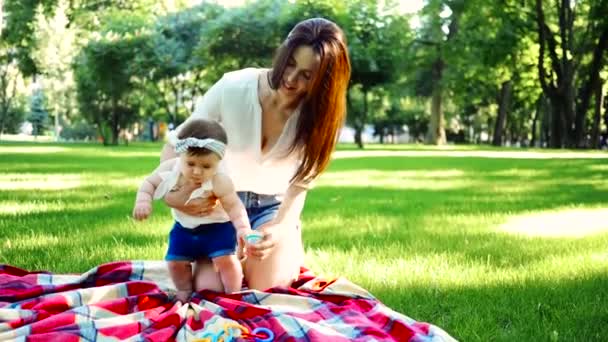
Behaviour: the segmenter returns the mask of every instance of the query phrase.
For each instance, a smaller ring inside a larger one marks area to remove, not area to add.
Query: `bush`
[[[94,140],[97,135],[97,132],[95,126],[88,123],[84,121],[80,121],[70,126],[67,126],[63,128],[60,134],[60,138],[67,140]]]

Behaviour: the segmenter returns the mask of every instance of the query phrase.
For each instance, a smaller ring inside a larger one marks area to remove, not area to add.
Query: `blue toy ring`
[[[270,329],[262,327],[257,327],[259,328],[255,328],[252,332],[253,335],[258,335],[260,332],[268,336],[266,338],[262,338],[256,337],[255,340],[257,342],[269,342],[273,341],[274,337],[274,334]]]

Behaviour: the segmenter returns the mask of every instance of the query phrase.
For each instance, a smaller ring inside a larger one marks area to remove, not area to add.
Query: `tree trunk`
[[[118,101],[115,99],[112,100],[111,117],[111,122],[110,120],[111,126],[110,128],[111,132],[111,144],[114,145],[118,145],[119,126],[118,121]]]
[[[596,83],[595,94],[595,104],[594,113],[591,136],[591,140],[589,146],[591,148],[599,148],[600,125],[601,119],[601,113],[603,101],[603,83],[601,79]]]
[[[365,124],[368,111],[368,90],[364,88],[362,89],[363,95],[363,112],[361,120],[362,121],[357,124],[356,123],[355,131],[356,129],[355,136],[355,142],[360,149],[364,149],[364,146],[362,138],[362,134],[365,127]]]
[[[551,104],[549,100],[543,95],[541,95],[541,138],[540,146],[545,147],[549,146],[550,142],[552,122],[551,117],[552,112],[551,108]]]
[[[608,102],[606,98],[604,98],[604,104],[603,102],[604,110],[604,118],[603,116],[604,121],[604,125],[606,128],[606,134],[608,134]]]
[[[572,34],[574,19],[574,13],[571,6],[571,0],[561,0],[561,4],[558,5],[558,18],[561,56],[559,63],[556,67],[562,71],[562,80],[558,79],[558,92],[563,102],[562,110],[565,123],[565,129],[563,132],[565,140],[565,145],[569,147],[575,147],[577,144],[575,134],[576,129],[575,110],[574,61],[572,55],[575,53],[573,45],[573,34]]]
[[[603,30],[603,31],[596,46],[593,51],[593,57],[587,79],[583,85],[579,93],[580,102],[578,104],[576,114],[576,123],[575,140],[578,147],[584,147],[584,142],[586,134],[586,118],[591,96],[596,89],[598,82],[602,87],[599,74],[603,67],[605,49],[608,49],[608,28]],[[593,141],[592,145],[596,143]]]
[[[537,134],[538,119],[539,119],[541,111],[541,102],[542,94],[537,101],[536,104],[536,109],[533,118],[531,131],[532,129],[532,135],[530,143],[530,147],[534,147],[536,146]]]
[[[356,145],[361,149],[363,149],[362,134],[362,127],[358,126],[360,125],[355,125],[354,130],[355,128],[355,133],[354,138]]]
[[[512,82],[513,81],[509,80],[502,83],[498,115],[495,125],[492,145],[497,146],[501,146],[503,141],[504,130],[508,113],[509,112],[512,90]]]
[[[446,143],[446,138],[444,126],[444,121],[442,103],[442,89],[441,85],[443,66],[443,60],[439,57],[433,66],[433,91],[431,101],[431,114],[427,136],[427,143],[437,145],[442,145]]]
[[[549,141],[550,147],[555,148],[562,148],[565,146],[564,139],[564,135],[566,131],[563,113],[563,103],[559,99],[553,98],[551,102],[551,120],[550,137]]]

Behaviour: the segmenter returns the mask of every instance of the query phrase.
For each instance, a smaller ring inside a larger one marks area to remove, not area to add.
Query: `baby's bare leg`
[[[187,261],[169,261],[168,266],[170,275],[177,289],[176,299],[183,302],[188,302],[192,292],[193,277],[192,274],[192,267],[191,262]]]
[[[224,287],[224,291],[227,293],[233,293],[241,290],[242,285],[243,273],[242,267],[236,255],[227,255],[218,257],[212,259],[214,265],[218,270],[220,274],[220,277]]]

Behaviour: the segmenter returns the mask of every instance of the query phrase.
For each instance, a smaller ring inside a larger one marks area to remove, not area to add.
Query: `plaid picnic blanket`
[[[439,328],[430,324],[418,322],[388,308],[363,289],[341,277],[331,281],[316,278],[310,271],[303,269],[298,280],[290,288],[274,288],[263,292],[250,290],[230,295],[209,291],[202,291],[194,295],[191,304],[181,305],[170,300],[175,289],[169,277],[166,264],[160,261],[126,261],[103,264],[81,275],[66,275],[43,272],[31,272],[7,265],[0,265],[0,341],[115,341],[119,340],[142,341],[257,341],[268,340],[268,334],[253,331],[254,328],[267,328],[274,336],[274,341],[454,341],[451,337]]]

